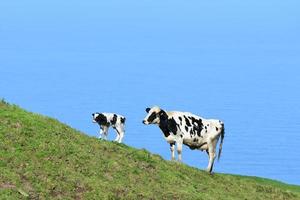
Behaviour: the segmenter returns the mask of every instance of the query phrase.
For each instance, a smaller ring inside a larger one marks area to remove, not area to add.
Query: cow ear
[[[146,108],[146,112],[149,113],[150,109],[151,108]]]

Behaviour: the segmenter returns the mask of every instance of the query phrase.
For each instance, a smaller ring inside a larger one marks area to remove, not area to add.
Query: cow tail
[[[225,134],[225,129],[224,124],[225,123],[221,122],[222,127],[221,134],[221,139],[219,147],[218,158],[218,162],[221,156],[223,142]]]

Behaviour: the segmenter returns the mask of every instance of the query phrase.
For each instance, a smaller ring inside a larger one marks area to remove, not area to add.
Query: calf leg
[[[119,143],[121,143],[124,136],[124,128],[122,127],[116,127],[117,135],[116,139],[114,140],[117,141]]]
[[[107,140],[108,128],[107,126],[101,126],[100,133],[100,137],[98,138],[101,138],[105,140]]]
[[[100,133],[98,138],[101,139],[102,137],[103,131],[101,127],[100,129]]]
[[[175,143],[170,143],[171,156],[171,160],[175,160]]]
[[[120,132],[118,143],[122,143],[122,140],[124,136],[124,132]]]
[[[115,140],[114,140],[115,142],[119,142],[119,138],[120,138],[120,136],[119,133],[117,133],[117,136],[116,136]],[[117,131],[118,132],[118,131]]]
[[[106,140],[107,138],[108,131],[108,127],[106,126],[101,126],[100,129],[100,134],[99,139],[101,139],[101,138]]]

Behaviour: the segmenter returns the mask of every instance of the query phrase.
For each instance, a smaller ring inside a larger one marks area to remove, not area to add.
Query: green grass
[[[226,199],[263,199],[300,199],[300,187],[286,184],[268,179],[222,174],[209,175],[204,171],[178,163],[164,160],[159,156],[152,154],[145,150],[140,150],[121,144],[117,144],[113,142],[103,141],[88,136],[54,119],[25,111],[17,106],[7,104],[3,99],[0,104],[0,199],[160,199],[203,199],[207,200]]]

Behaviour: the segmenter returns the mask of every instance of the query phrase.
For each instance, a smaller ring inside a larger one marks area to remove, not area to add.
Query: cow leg
[[[120,134],[119,138],[118,143],[122,143],[122,140],[124,136],[124,132],[120,132]]]
[[[114,141],[117,142],[119,141],[120,134],[118,129],[115,127],[113,127],[115,130],[117,134],[117,135]]]
[[[104,130],[103,129],[102,125],[100,128],[100,133],[98,138],[101,139],[102,139]]]
[[[177,146],[178,160],[180,163],[182,160],[182,146],[183,142],[182,141],[178,141],[180,142],[177,142]]]
[[[170,143],[171,156],[171,160],[175,160],[175,143]]]
[[[117,135],[116,139],[114,140],[117,141],[119,143],[121,143],[124,136],[124,129],[121,127],[116,127]]]
[[[108,131],[108,127],[106,126],[101,126],[100,133],[99,139],[100,138],[101,140],[101,138],[105,140],[107,140]]]
[[[207,172],[212,173],[214,162],[216,156],[215,151],[215,146],[213,142],[211,140],[208,144],[208,150],[209,162],[207,168]]]

